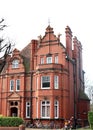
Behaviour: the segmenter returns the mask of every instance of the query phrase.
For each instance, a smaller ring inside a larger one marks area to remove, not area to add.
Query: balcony
[[[39,64],[36,68],[36,70],[40,70],[38,71],[45,70],[61,70],[61,72],[63,67],[62,64],[58,64],[52,63],[50,64]]]

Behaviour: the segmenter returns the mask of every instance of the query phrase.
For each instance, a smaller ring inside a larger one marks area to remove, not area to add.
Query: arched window
[[[30,102],[26,102],[26,118],[30,118]]]
[[[54,103],[54,117],[57,118],[59,117],[59,104],[58,100],[55,100]]]

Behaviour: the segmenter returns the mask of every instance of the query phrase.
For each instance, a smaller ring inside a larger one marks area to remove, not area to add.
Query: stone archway
[[[15,92],[14,92],[8,96],[7,109],[7,116],[16,116],[20,117],[21,115],[21,109],[20,104],[21,106],[21,100],[20,95]]]

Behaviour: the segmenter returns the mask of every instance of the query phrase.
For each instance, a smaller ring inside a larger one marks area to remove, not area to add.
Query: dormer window
[[[17,60],[13,60],[12,64],[12,68],[18,68],[19,66],[19,60],[15,59]]]

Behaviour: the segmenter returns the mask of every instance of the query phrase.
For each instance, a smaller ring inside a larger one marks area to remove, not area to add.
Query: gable
[[[41,40],[41,44],[46,44],[50,43],[51,44],[56,42],[57,44],[59,41],[59,40],[54,34],[53,28],[50,27],[50,24],[46,29],[45,35]]]
[[[15,92],[14,92],[8,96],[8,100],[20,100],[21,96]]]

